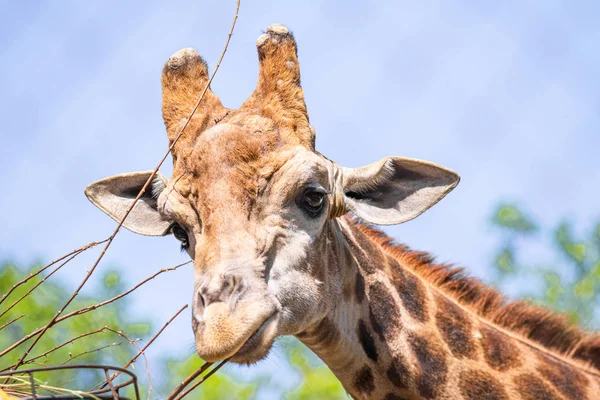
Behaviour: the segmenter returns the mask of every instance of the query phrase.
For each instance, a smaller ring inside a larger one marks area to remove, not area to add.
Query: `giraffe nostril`
[[[231,275],[230,278],[231,292],[235,292],[238,287],[240,283],[241,278],[235,275]]]
[[[194,304],[195,308],[199,313],[203,314],[204,310],[213,303],[220,302],[228,303],[230,307],[234,307],[240,294],[240,292],[245,291],[244,279],[236,274],[224,274],[212,279],[205,280],[197,290]]]
[[[223,283],[222,286],[221,291],[227,296],[228,293],[232,291],[235,286],[235,278],[231,276],[228,276],[222,279]]]
[[[195,304],[196,310],[194,316],[195,318],[197,313],[202,313],[202,312],[206,306],[205,295],[206,291],[206,287],[202,285],[198,290],[196,294]]]

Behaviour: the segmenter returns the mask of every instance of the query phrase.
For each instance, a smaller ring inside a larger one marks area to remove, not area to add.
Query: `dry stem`
[[[44,357],[53,352],[80,339],[84,337],[103,332],[105,332],[108,327],[109,326],[105,326],[105,327],[81,334],[67,341],[52,348],[41,354],[31,358],[24,360],[23,364],[31,363],[36,360],[40,358]],[[8,369],[11,367],[7,368]]]
[[[175,400],[177,395],[188,385],[206,370],[214,363],[205,362],[201,367],[191,374],[183,381],[167,396],[166,400]]]
[[[13,323],[25,316],[25,314],[23,314],[15,318],[1,326],[0,327],[0,331],[2,330]]]
[[[98,242],[92,242],[78,249],[72,251],[51,262],[43,267],[39,270],[31,273],[26,277],[20,281],[14,284],[0,299],[0,304],[17,288],[39,274],[51,266],[76,253],[78,254],[107,241],[105,240]]]
[[[142,349],[136,346],[138,349],[138,353],[122,367],[125,369],[137,361],[137,359],[141,354],[146,360],[146,366],[150,383],[150,391],[151,393],[151,377],[148,368],[148,363],[144,352],[156,339],[164,330],[179,314],[189,306],[186,304],[180,308],[159,330],[148,342]],[[120,371],[115,373],[110,377],[110,381],[114,380],[121,373]],[[96,386],[102,385],[101,389],[105,387],[108,383],[108,380],[97,385]],[[150,399],[150,393],[149,397]]]
[[[151,279],[164,272],[175,269],[187,263],[168,269],[163,269],[135,286],[130,290],[103,302],[76,310],[61,317],[61,315],[77,296],[94,272],[118,233],[129,214],[153,180],[156,174],[185,130],[199,106],[220,66],[227,50],[237,21],[241,0],[237,0],[234,18],[223,49],[217,64],[190,114],[168,149],[143,186],[121,219],[111,235],[103,241],[91,243],[64,256],[52,262],[14,285],[0,300],[0,304],[18,287],[54,264],[66,258],[71,257],[43,280],[40,284],[65,264],[82,252],[101,243],[107,243],[96,260],[76,289],[46,325],[30,333],[0,353],[0,358],[31,338],[36,337],[16,364],[10,368],[15,370],[24,363],[38,358],[42,355],[27,359],[28,355],[43,336],[51,327],[68,318],[91,311],[113,302],[129,294]],[[209,367],[211,363],[205,363],[201,368],[185,380],[168,398],[171,399],[190,383],[188,379],[193,376],[192,380]],[[151,340],[127,365],[131,365],[166,327],[185,307],[182,307]],[[114,343],[103,347],[85,352],[69,359],[65,363],[83,355],[108,347],[117,345],[121,343]],[[11,305],[9,309],[13,307],[39,285],[39,283],[25,295]],[[204,380],[222,366],[227,361],[224,361],[199,382]],[[180,397],[184,396],[200,384],[198,383]],[[47,354],[69,343],[66,343],[45,353]],[[18,318],[1,327],[3,328],[18,319]]]
[[[195,383],[189,388],[182,393],[182,394],[175,398],[175,400],[181,400],[195,389],[212,375],[218,371],[227,361],[228,360],[224,360],[214,368],[207,373],[204,377],[202,377]]]
[[[107,348],[121,345],[123,343],[119,342],[113,342],[101,347],[86,351],[73,356],[69,353],[69,359],[60,364],[60,365],[64,365],[72,361],[73,360],[85,355],[88,354],[100,351]]]
[[[142,281],[129,290],[105,301],[73,311],[55,320],[54,324],[57,324],[71,317],[89,312],[113,302],[131,293],[144,284],[153,279],[157,276],[165,272],[175,270],[184,265],[191,263],[193,261],[188,261],[188,262],[180,264],[174,267],[160,270],[151,276]],[[10,346],[0,353],[0,358],[20,345],[43,331],[44,327],[36,330],[25,336]],[[11,369],[16,369],[24,362],[23,358],[19,363],[15,364]]]
[[[72,260],[78,255],[82,252],[77,252],[70,257],[65,261],[58,266],[47,275],[18,299],[16,300],[8,307],[0,313],[0,318],[3,316],[38,287],[55,273],[65,265]]]

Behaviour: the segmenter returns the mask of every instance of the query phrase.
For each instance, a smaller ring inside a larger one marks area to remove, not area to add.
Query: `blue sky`
[[[599,218],[600,170],[597,157],[600,146],[600,54],[596,45],[600,43],[599,4],[592,1],[509,1],[501,2],[445,1],[415,2],[391,0],[377,1],[242,2],[240,17],[225,60],[212,86],[227,107],[238,107],[253,90],[257,75],[256,39],[269,24],[280,21],[293,30],[298,41],[303,85],[319,151],[343,165],[356,168],[391,154],[422,158],[453,168],[463,179],[453,193],[418,219],[386,230],[400,241],[466,267],[473,274],[486,280],[497,238],[487,224],[493,207],[501,200],[516,200],[550,227],[563,217],[574,219],[583,229]],[[91,241],[109,236],[116,223],[89,204],[82,191],[89,182],[116,173],[152,169],[166,150],[167,141],[160,111],[160,72],[168,56],[184,47],[195,47],[213,67],[216,63],[230,26],[235,1],[132,1],[72,1],[54,2],[0,2],[0,146],[2,150],[0,234],[0,258],[27,263],[41,258],[51,259]],[[185,261],[174,239],[140,237],[123,230],[99,267],[121,266],[127,282],[137,282],[158,269]],[[132,310],[161,324],[192,296],[192,273],[189,267],[150,283],[135,296]],[[160,342],[161,350],[189,352],[193,342],[188,313],[166,331]],[[72,264],[61,276],[73,285],[83,277],[92,255]],[[550,256],[533,247],[528,256],[537,261]],[[170,175],[169,164],[162,172]]]

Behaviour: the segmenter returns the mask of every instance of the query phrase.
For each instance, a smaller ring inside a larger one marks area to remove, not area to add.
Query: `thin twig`
[[[112,380],[109,375],[108,370],[104,369],[105,376],[110,387],[111,392],[114,400],[118,400],[119,398],[118,392],[117,392],[112,383]]]
[[[180,313],[188,307],[188,304],[186,304],[180,308],[161,328],[135,356],[127,363],[123,367],[124,369],[128,367],[132,364],[136,362],[138,357],[148,348],[165,329]]]
[[[18,299],[14,301],[11,305],[0,313],[0,318],[3,316],[21,301],[26,297],[34,290],[38,287],[55,273],[65,265],[72,260],[82,252],[77,252],[70,257],[65,261],[58,266],[47,275]]]
[[[19,315],[21,316],[16,317],[10,321],[1,326],[0,327],[0,331],[2,330],[13,323],[25,316],[25,314]]]
[[[99,333],[105,332],[108,326],[106,326],[101,328],[81,334],[69,340],[50,349],[43,353],[31,358],[24,360],[23,364],[28,364],[40,358],[44,357],[53,352],[78,340],[84,337],[92,335]],[[11,367],[7,368],[8,369]]]
[[[185,310],[189,306],[186,304],[180,308],[159,330],[148,342],[142,349],[139,349],[138,353],[129,361],[122,367],[125,369],[131,365],[136,362],[138,357],[141,355],[145,355],[144,351],[148,348],[165,329],[179,314]],[[120,371],[113,374],[110,380],[114,380],[121,373]],[[107,382],[101,382],[102,388],[106,387]]]
[[[0,357],[23,343],[31,337],[36,336],[33,342],[23,354],[13,369],[16,369],[24,362],[27,356],[44,335],[47,330],[64,319],[91,311],[120,298],[130,293],[146,281],[138,285],[131,290],[108,301],[104,302],[72,312],[62,317],[59,317],[79,293],[94,272],[118,233],[124,222],[136,204],[153,180],[156,174],[170,153],[188,125],[199,106],[215,76],[221,64],[227,49],[235,27],[239,12],[240,4],[240,0],[237,0],[234,18],[224,47],[218,62],[193,109],[179,132],[158,164],[152,172],[142,188],[119,222],[117,226],[111,235],[101,243],[107,242],[102,251],[78,287],[64,304],[44,327],[33,332],[0,353]],[[166,271],[162,270],[147,280],[153,279],[157,275]],[[0,302],[7,297],[8,293],[0,301]],[[68,255],[60,259],[70,256]]]
[[[192,262],[191,260],[173,267],[160,270],[151,276],[142,281],[129,290],[105,301],[73,311],[55,320],[54,324],[57,324],[71,317],[89,312],[113,302],[127,295],[137,289],[144,284],[153,279],[157,276],[165,272],[172,271]],[[0,358],[28,340],[42,332],[44,328],[38,328],[38,329],[23,337],[18,341],[4,350],[0,354]],[[22,364],[24,360],[21,360],[19,364],[15,364],[14,368],[10,369],[16,369]]]
[[[152,378],[150,372],[148,359],[147,359],[146,355],[136,342],[137,341],[142,340],[140,339],[132,340],[129,336],[121,331],[118,331],[111,328],[106,328],[110,331],[124,338],[136,348],[142,355],[144,360],[146,372],[148,377],[149,383],[149,400],[152,392]],[[102,382],[94,386],[94,389],[102,383]],[[116,376],[110,379],[113,380],[117,377]]]
[[[138,350],[138,354],[136,356],[142,355],[144,359],[146,372],[148,377],[149,384],[148,395],[148,400],[150,399],[153,387],[152,379],[149,367],[149,363],[144,350],[149,346],[147,345],[141,350],[136,341],[141,339],[132,340],[129,336],[121,331],[118,331],[107,326],[106,329],[126,339],[130,343]],[[110,382],[114,380],[120,372],[109,379],[108,371],[104,370],[108,380],[106,381],[110,386]],[[94,388],[100,385],[101,383],[94,386]],[[93,389],[89,390],[90,393]]]
[[[183,381],[167,396],[166,400],[174,400],[179,393],[184,390],[184,388],[188,385],[206,370],[214,363],[206,362],[200,366],[201,367],[191,374]]]
[[[91,311],[104,306],[120,299],[128,295],[159,275],[163,273],[176,270],[181,267],[194,262],[191,260],[186,262],[185,262],[169,268],[164,268],[156,272],[156,273],[140,282],[130,289],[112,298],[96,304],[81,308],[82,309],[75,310],[57,319],[56,322],[57,323],[74,316],[84,314]]]
[[[227,361],[228,360],[224,360],[214,368],[208,372],[205,376],[200,378],[200,379],[189,388],[183,392],[180,396],[176,397],[176,399],[174,400],[181,400],[195,389],[212,375],[218,371]]]
[[[200,100],[206,92],[216,73],[222,61],[228,46],[235,27],[236,22],[238,17],[240,5],[240,0],[237,0],[236,8],[235,13],[231,27],[222,53],[216,66],[214,71],[209,80],[202,94]],[[198,370],[187,378],[171,392],[167,398],[167,400],[173,400],[177,394],[179,394],[185,387],[205,370],[213,363],[204,363]],[[195,112],[200,103],[199,99],[194,109]],[[184,127],[188,124],[190,119],[188,118]],[[177,137],[178,138],[183,131],[183,128]],[[225,363],[225,360],[221,365]]]
[[[51,262],[43,267],[39,270],[31,273],[20,281],[14,284],[0,299],[0,304],[17,288],[42,272],[53,265],[72,255],[76,253],[80,253],[85,251],[92,247],[94,247],[107,241],[107,239],[99,242],[92,242],[78,249],[72,251]]]
[[[85,355],[88,354],[100,351],[107,348],[121,345],[123,343],[119,342],[115,342],[104,346],[77,354],[78,355],[72,356],[70,354],[70,358],[61,364],[59,365],[64,365],[70,362],[75,359]]]
[[[206,93],[209,88],[212,81],[217,72],[227,50],[238,16],[240,0],[238,0],[235,14],[232,25],[219,61],[204,88],[199,98],[183,126],[156,167],[154,169],[141,189],[119,222],[116,228],[108,239],[101,253],[80,284],[61,308],[43,328],[16,364],[16,369],[20,366],[29,353],[44,335],[47,330],[55,324],[59,317],[79,293],[80,291],[87,282],[97,267],[115,238],[127,217],[153,180],[156,174],[185,130],[199,106]]]
[[[200,100],[199,99],[194,108],[194,112],[200,104],[201,97],[202,98],[208,89],[223,59],[228,46],[235,27],[236,22],[238,17],[240,5],[240,0],[237,1],[234,18],[222,53],[216,66],[215,69],[202,93]],[[204,363],[198,370],[187,378],[171,392],[167,398],[167,400],[173,400],[177,394],[178,394],[194,379],[210,366],[213,363]],[[188,124],[190,119],[188,118],[184,127]],[[183,131],[183,128],[177,137],[178,138]]]

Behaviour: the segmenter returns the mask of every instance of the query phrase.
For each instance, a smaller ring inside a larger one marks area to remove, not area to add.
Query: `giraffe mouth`
[[[279,307],[273,298],[254,292],[232,307],[226,302],[215,302],[204,308],[202,318],[198,320],[198,324],[192,327],[194,331],[197,354],[206,361],[212,362],[227,359],[240,363],[258,361],[263,353],[265,356],[278,333],[279,317]]]
[[[268,354],[277,335],[278,313],[275,312],[256,329],[253,333],[240,348],[231,358],[231,361],[238,363],[248,364],[256,362],[263,358]]]

